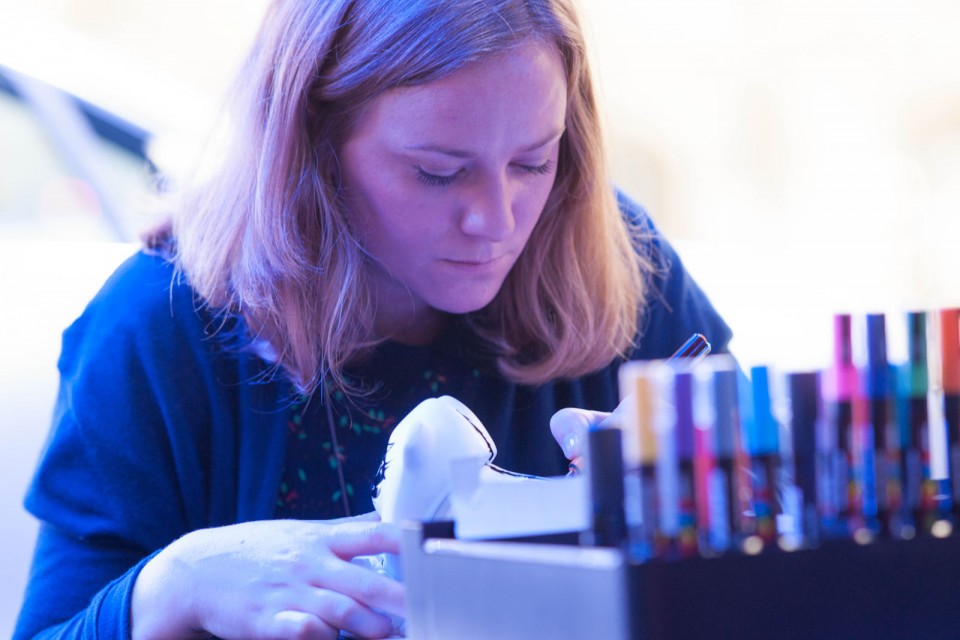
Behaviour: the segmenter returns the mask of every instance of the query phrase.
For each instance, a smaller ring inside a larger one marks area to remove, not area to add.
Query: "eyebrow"
[[[420,145],[411,145],[404,148],[409,151],[425,151],[438,153],[458,158],[467,158],[473,155],[470,151],[427,143]],[[551,133],[544,138],[520,150],[521,153],[532,151],[540,148],[559,138],[565,131],[565,126],[557,131]]]

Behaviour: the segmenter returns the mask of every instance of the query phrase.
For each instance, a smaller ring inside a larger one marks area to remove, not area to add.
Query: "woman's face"
[[[562,63],[553,47],[533,41],[511,51],[469,66],[445,78],[424,85],[391,90],[378,97],[363,114],[340,152],[344,196],[364,248],[372,258],[377,301],[376,334],[413,342],[428,340],[443,313],[464,313],[481,309],[494,298],[524,247],[544,207],[555,178],[560,138],[564,130],[567,88]]]

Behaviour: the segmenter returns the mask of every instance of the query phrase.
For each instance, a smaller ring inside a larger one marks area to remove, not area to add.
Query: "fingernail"
[[[561,446],[565,456],[569,459],[576,457],[580,452],[580,435],[574,432],[572,432],[565,435],[561,444]]]

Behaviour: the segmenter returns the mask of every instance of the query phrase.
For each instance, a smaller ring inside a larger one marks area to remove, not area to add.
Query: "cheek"
[[[403,247],[425,243],[436,237],[441,226],[437,216],[431,214],[425,203],[394,192],[390,197],[378,198],[367,210],[365,229],[361,229],[361,237],[381,247],[395,247],[402,251]]]
[[[357,225],[357,234],[368,250],[377,251],[381,248],[398,247],[422,237],[430,230],[429,217],[423,213],[428,210],[426,204],[411,189],[400,186],[403,182],[403,176],[397,176],[385,171],[380,171],[355,182],[348,201]]]
[[[404,279],[416,278],[434,257],[450,246],[450,234],[435,206],[428,208],[428,203],[402,198],[377,202],[377,210],[369,209],[365,227],[358,236],[366,251],[397,278]]]
[[[518,202],[515,208],[515,214],[517,218],[517,227],[525,232],[526,236],[529,236],[542,214],[552,188],[552,182],[545,187],[530,191]]]

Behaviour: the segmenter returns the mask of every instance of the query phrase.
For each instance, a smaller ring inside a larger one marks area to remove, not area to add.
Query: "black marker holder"
[[[945,538],[921,538],[909,541],[880,540],[863,546],[851,541],[829,543],[816,549],[787,552],[771,551],[756,556],[740,555],[630,564],[629,571],[632,639],[663,638],[892,639],[960,638],[960,536]]]
[[[926,537],[909,541],[879,540],[863,546],[851,541],[829,542],[818,548],[793,551],[770,550],[754,556],[732,553],[717,557],[625,562],[616,570],[625,596],[613,613],[625,619],[620,636],[603,635],[603,640],[716,639],[832,640],[945,639],[960,638],[960,535],[941,539]],[[426,525],[415,533],[420,543],[403,551],[409,558],[412,552],[419,572],[417,600],[434,604],[426,626],[430,632],[413,640],[454,637],[511,639],[532,637],[528,631],[545,619],[569,619],[571,615],[586,616],[589,625],[595,623],[600,609],[610,616],[610,590],[600,603],[592,590],[580,588],[583,568],[560,563],[543,579],[537,562],[497,558],[497,546],[504,541],[466,542],[467,548],[484,550],[459,556],[454,567],[447,558],[421,553],[429,539],[453,539],[452,526]],[[574,535],[552,539],[540,537],[529,542],[532,557],[535,548],[584,549],[568,542]],[[497,597],[511,590],[525,594],[508,615],[498,616],[504,605]],[[579,632],[550,637],[555,640],[601,637]]]

